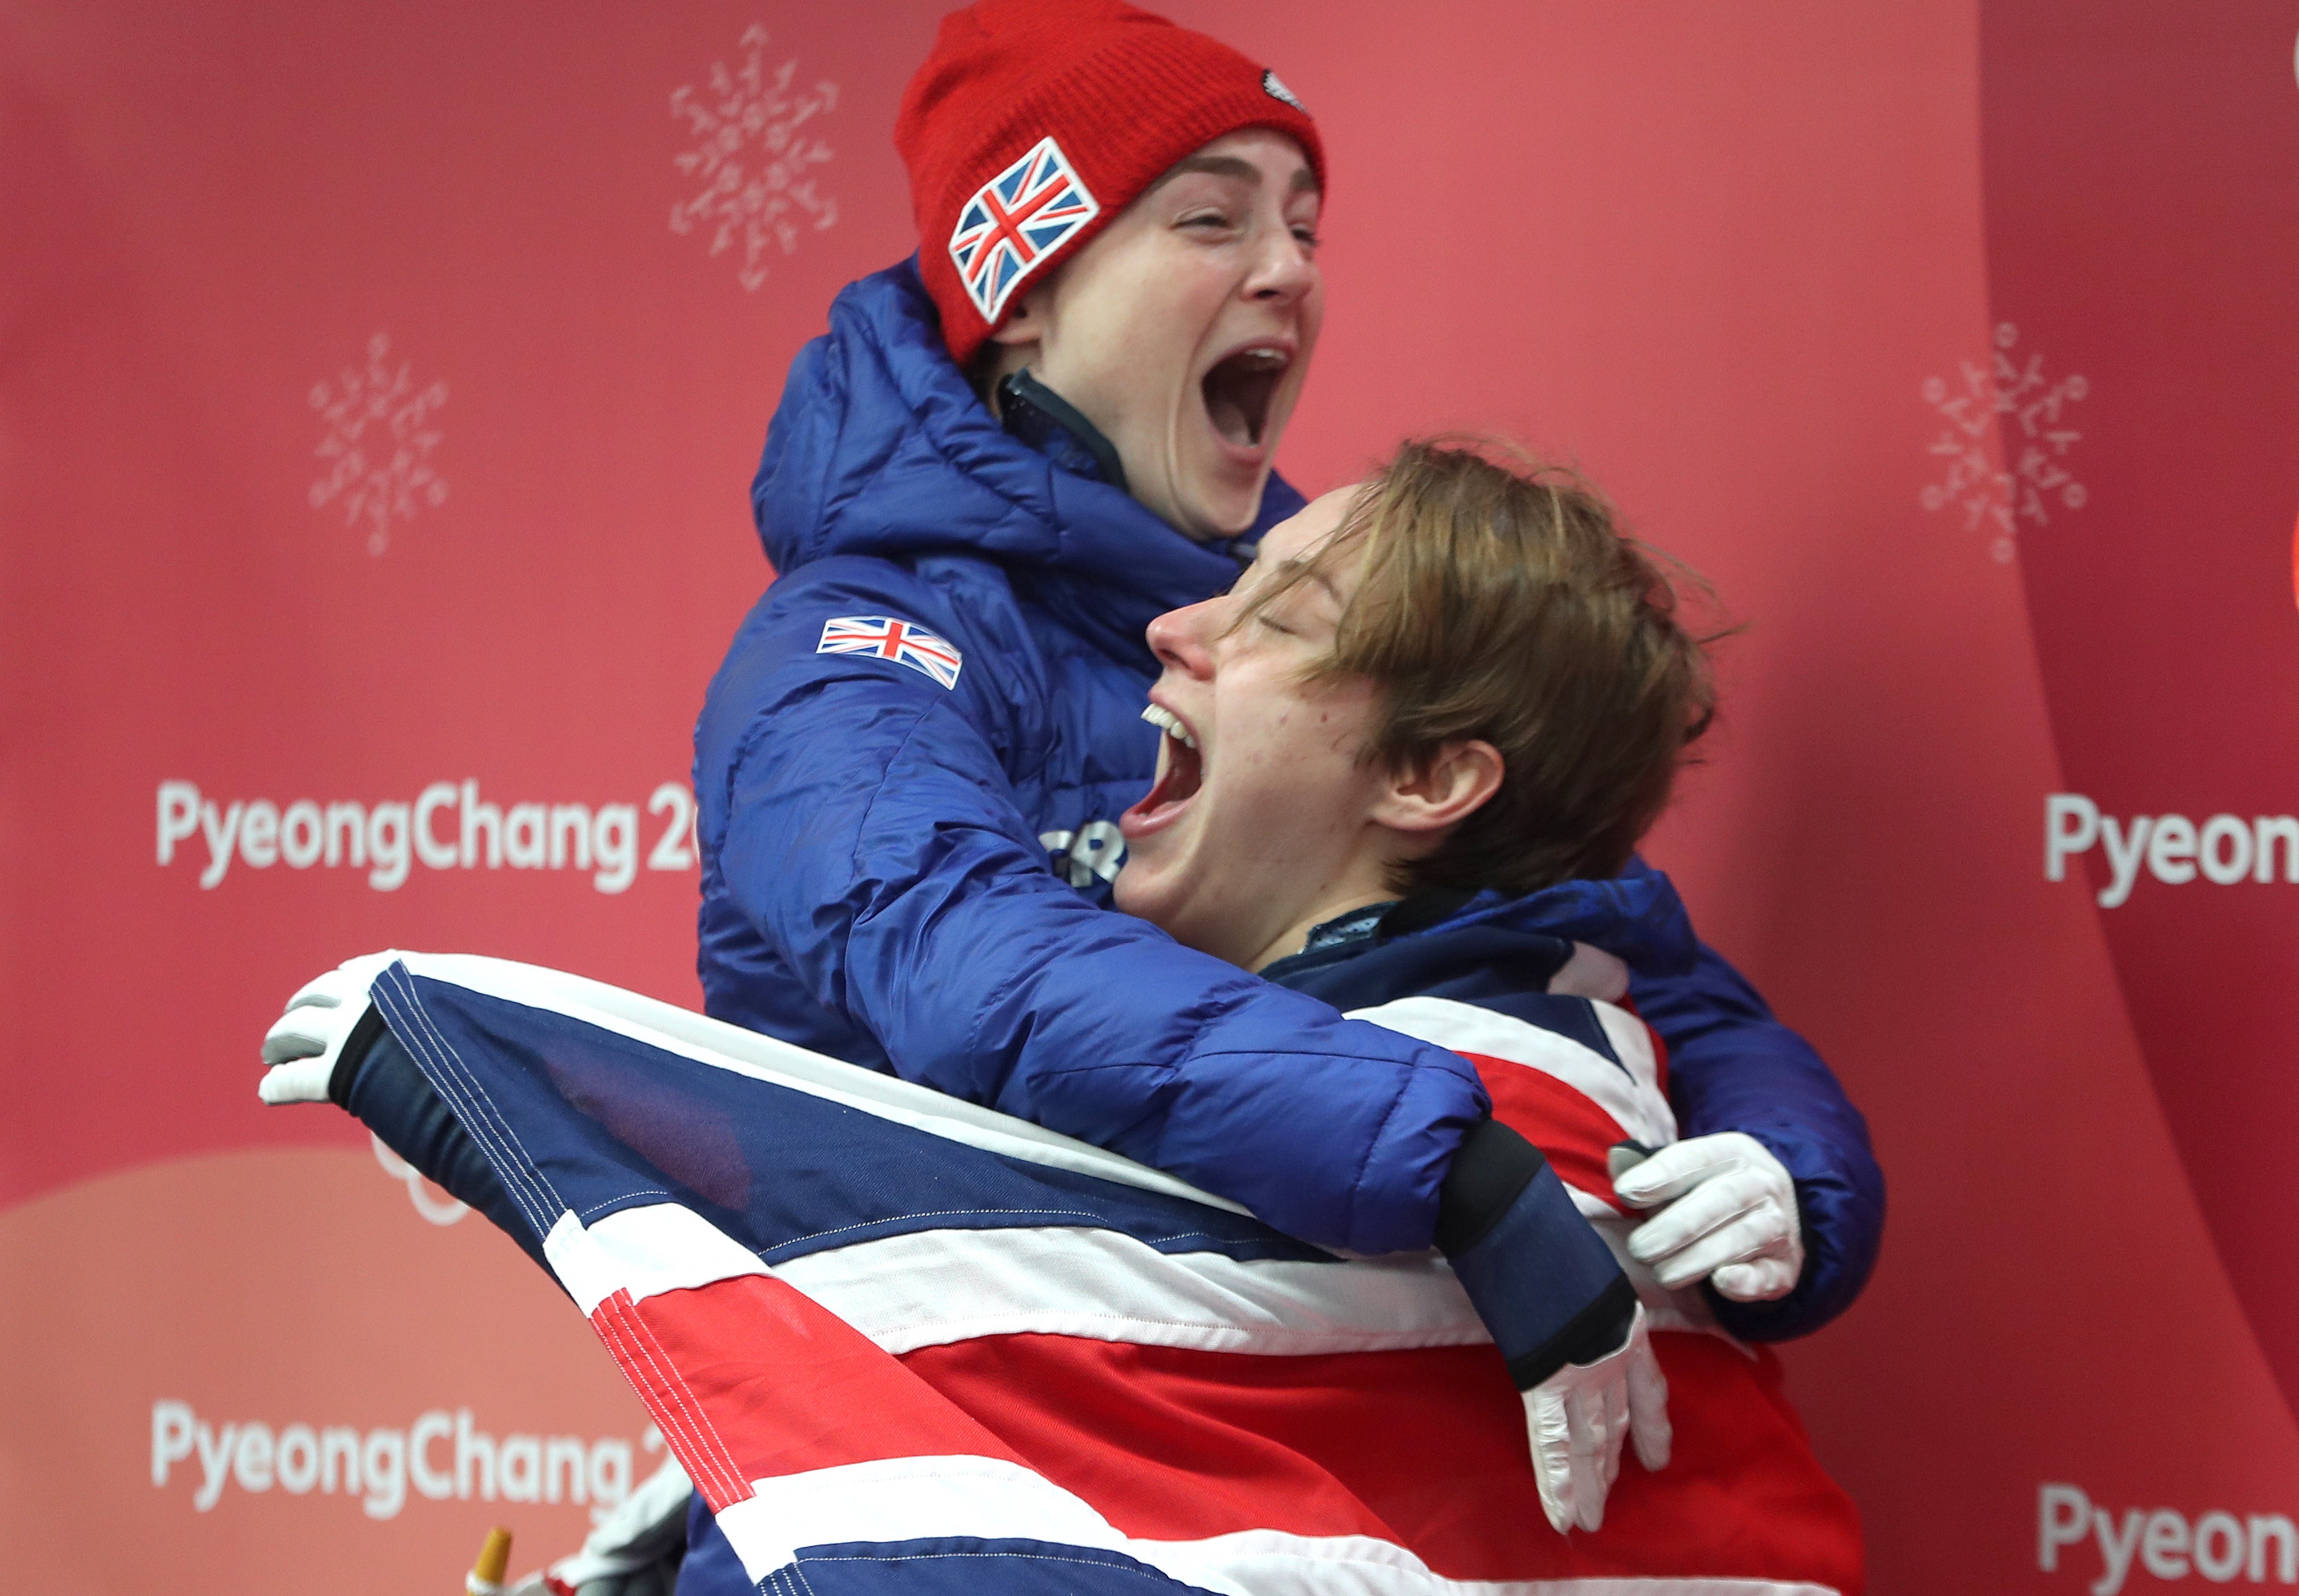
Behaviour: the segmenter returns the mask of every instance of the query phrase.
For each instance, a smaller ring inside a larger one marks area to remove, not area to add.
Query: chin
[[[1166,929],[1165,920],[1160,914],[1160,894],[1154,873],[1137,867],[1129,860],[1113,883],[1112,904],[1119,911]]]
[[[1116,910],[1158,927],[1183,945],[1196,946],[1188,935],[1186,904],[1177,901],[1174,892],[1162,891],[1153,874],[1133,869],[1129,862],[1113,884],[1112,904]]]
[[[1249,487],[1205,486],[1186,501],[1186,513],[1190,523],[1211,537],[1235,537],[1250,530],[1258,515],[1268,474],[1265,471],[1257,477]]]

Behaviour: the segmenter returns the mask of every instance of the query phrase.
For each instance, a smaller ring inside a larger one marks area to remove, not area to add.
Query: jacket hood
[[[905,558],[938,554],[974,555],[1106,590],[1097,602],[1125,612],[1107,617],[1133,639],[1154,615],[1224,590],[1237,576],[1241,544],[1299,508],[1302,498],[1273,473],[1256,528],[1245,538],[1208,545],[1191,541],[1119,489],[1068,470],[1005,432],[946,352],[934,303],[925,295],[912,259],[849,285],[831,305],[829,332],[809,343],[794,360],[752,490],[754,515],[767,556],[778,571],[837,554]]]
[[[1667,877],[1638,861],[1619,877],[1606,880],[1574,879],[1522,897],[1507,898],[1494,891],[1481,893],[1451,914],[1415,935],[1484,927],[1589,943],[1620,959],[1639,976],[1672,976],[1691,968],[1698,946],[1680,896]]]

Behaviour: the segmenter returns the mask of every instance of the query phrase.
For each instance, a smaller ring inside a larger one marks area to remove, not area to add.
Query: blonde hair
[[[1422,765],[1447,743],[1481,738],[1500,752],[1506,768],[1499,790],[1429,854],[1401,865],[1393,890],[1446,887],[1528,893],[1571,878],[1615,876],[1666,805],[1677,768],[1714,716],[1714,690],[1704,645],[1679,622],[1677,592],[1646,550],[1619,531],[1610,509],[1577,475],[1525,459],[1488,440],[1442,438],[1407,443],[1358,496],[1337,531],[1310,561],[1263,586],[1247,613],[1263,607],[1319,569],[1352,561],[1358,578],[1327,658],[1311,669],[1312,679],[1370,678],[1382,691],[1365,757],[1401,771]]]

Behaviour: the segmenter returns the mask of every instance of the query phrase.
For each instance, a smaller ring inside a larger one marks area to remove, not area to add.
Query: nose
[[[1305,298],[1321,281],[1320,270],[1308,246],[1294,236],[1290,226],[1281,224],[1268,230],[1268,239],[1246,284],[1247,296],[1261,302],[1288,303]]]
[[[1166,612],[1154,619],[1146,628],[1146,639],[1158,661],[1165,669],[1204,680],[1212,674],[1211,639],[1217,635],[1218,610],[1226,601],[1217,597]]]

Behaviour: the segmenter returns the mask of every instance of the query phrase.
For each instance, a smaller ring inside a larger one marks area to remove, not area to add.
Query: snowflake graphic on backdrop
[[[2053,508],[2081,509],[2087,491],[2064,463],[2070,449],[2083,435],[2064,424],[2066,406],[2087,397],[2089,385],[2080,374],[2048,379],[2041,355],[2030,353],[2022,364],[2015,355],[2018,328],[2008,321],[1996,328],[1991,363],[1961,362],[1962,390],[1937,376],[1921,384],[1921,396],[1940,416],[1944,427],[1928,452],[1943,461],[1941,477],[1921,490],[1920,502],[1927,511],[1960,507],[1968,530],[1993,525],[1997,534],[1991,546],[1996,559],[2008,562],[2015,553],[2019,520],[2048,526]],[[1990,423],[1997,419],[2002,464],[1990,454]]]
[[[821,193],[814,169],[830,161],[834,152],[821,139],[801,131],[809,121],[835,109],[838,86],[825,79],[805,92],[791,92],[798,62],[787,60],[769,75],[763,63],[768,31],[755,22],[740,37],[748,56],[737,69],[714,62],[706,91],[685,86],[671,95],[671,113],[687,121],[697,145],[674,157],[676,170],[701,184],[693,197],[672,205],[669,227],[677,234],[710,229],[714,257],[741,243],[744,257],[736,275],[745,289],[755,292],[768,277],[765,258],[771,245],[788,256],[795,251],[804,220],[818,231],[833,227],[838,217],[836,200]]]
[[[309,490],[314,510],[339,502],[344,506],[346,527],[366,526],[368,552],[378,556],[387,550],[392,522],[412,520],[419,508],[439,506],[449,490],[430,462],[442,435],[429,424],[435,412],[447,402],[448,389],[443,381],[418,387],[408,362],[391,363],[389,336],[379,331],[369,341],[366,368],[346,367],[336,382],[321,380],[310,390],[309,404],[325,421],[328,431],[314,453],[329,469]]]

